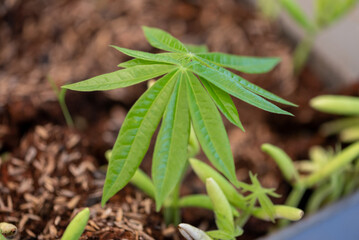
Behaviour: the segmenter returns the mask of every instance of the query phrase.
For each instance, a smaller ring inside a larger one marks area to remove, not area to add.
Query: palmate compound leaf
[[[187,89],[188,102],[193,126],[201,146],[206,155],[214,166],[226,176],[235,186],[237,183],[235,172],[234,162],[227,134],[220,115],[214,103],[203,87],[198,79],[190,72],[186,71]]]
[[[239,117],[237,110],[229,94],[212,84],[206,80],[200,77],[200,79],[202,83],[205,87],[215,103],[219,109],[228,120],[232,123],[237,126],[243,131],[244,131],[244,129]]]
[[[215,85],[230,94],[252,105],[269,112],[281,114],[292,115],[292,114],[288,112],[281,109],[272,103],[245,88],[238,80],[239,77],[230,72],[211,63],[207,66],[202,65],[200,62],[194,61],[187,66],[187,68]]]
[[[144,26],[142,28],[146,37],[146,38],[151,45],[156,48],[161,49],[166,51],[175,52],[187,53],[188,51],[184,44],[180,42],[180,41],[168,33],[160,29],[154,28],[152,28]]]
[[[163,77],[159,80],[149,89],[143,94],[130,110],[121,128],[119,135],[113,148],[106,176],[102,199],[102,205],[104,205],[108,199],[118,192],[121,189],[129,182],[142,160],[149,146],[151,138],[160,121],[175,84],[178,79],[178,72],[176,71]]]
[[[238,56],[229,54],[219,53],[201,53],[196,55],[218,65],[224,67],[230,68],[241,72],[255,74],[261,73],[265,73],[271,70],[280,62],[280,58],[269,57],[265,58],[261,57],[256,57]]]
[[[117,71],[97,76],[87,80],[75,83],[62,86],[62,88],[74,90],[79,91],[93,91],[110,90],[130,86],[141,82],[167,73],[175,69],[177,67],[173,65],[163,65],[155,64],[153,65],[143,65]]]
[[[182,72],[178,73],[179,78],[166,108],[157,139],[153,156],[152,171],[152,176],[155,187],[156,208],[159,210],[163,202],[179,182],[187,160],[187,150],[190,128],[190,123],[188,106],[186,94],[186,81],[183,81]]]

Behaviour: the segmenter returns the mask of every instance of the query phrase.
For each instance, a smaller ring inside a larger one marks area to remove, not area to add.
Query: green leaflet
[[[219,230],[221,230],[229,234],[234,235],[235,230],[232,211],[229,203],[221,189],[218,185],[213,178],[208,178],[206,181],[206,188],[208,195],[212,201],[214,213],[215,213],[216,220],[216,224]]]
[[[186,72],[187,80],[188,81],[187,86],[188,100],[192,122],[194,128],[199,141],[205,153],[214,166],[226,176],[232,183],[236,184],[237,182],[235,171],[234,162],[227,134],[220,115],[215,105],[197,78],[190,72]]]
[[[174,84],[178,78],[177,72],[173,72],[163,77],[159,80],[149,89],[143,94],[130,110],[122,126],[113,149],[106,177],[102,199],[102,205],[104,205],[108,199],[115,194],[127,184],[135,173],[145,154],[149,146],[151,138],[161,118],[168,100],[172,92]]]
[[[159,210],[163,202],[172,191],[181,178],[183,170],[187,160],[187,150],[190,127],[190,123],[188,107],[186,99],[186,81],[183,81],[182,73],[178,73],[179,78],[169,101],[163,118],[162,123],[157,139],[154,152],[152,166],[152,176],[155,187],[156,208]]]
[[[173,64],[179,65],[182,63],[177,60],[167,55],[149,53],[140,51],[123,48],[115,46],[111,46],[113,47],[117,50],[127,55],[135,58],[140,59],[151,61],[168,63]]]
[[[254,74],[263,73],[270,71],[280,62],[280,58],[273,58],[275,57],[268,58],[252,57],[242,56],[238,56],[229,54],[219,53],[213,52],[215,53],[206,53],[196,54],[200,57],[208,60],[220,66],[230,68],[241,72]]]
[[[188,51],[184,45],[177,39],[168,33],[160,29],[143,26],[142,28],[146,37],[148,41],[153,47],[167,51],[174,52],[178,52],[187,53]]]
[[[232,123],[237,126],[242,130],[245,131],[241,122],[236,108],[229,94],[228,94],[219,88],[214,85],[210,83],[206,80],[200,77],[200,79],[202,83],[205,87],[215,103],[219,109],[228,120]]]
[[[235,82],[239,82],[244,88],[252,92],[270,100],[287,105],[292,106],[297,106],[297,105],[290,102],[277,96],[274,94],[267,91],[237,75],[223,68],[211,63],[205,59],[199,58],[198,57],[199,61],[203,61],[204,64],[213,69],[223,74],[228,78]]]
[[[217,67],[211,63],[210,67],[212,68],[201,65],[198,61],[194,61],[188,65],[188,69],[192,70],[195,73],[204,78],[218,87],[230,94],[252,105],[264,110],[274,113],[292,115],[292,114],[288,112],[283,110],[261,97],[250,91],[242,86],[238,80],[234,77],[235,75],[231,73],[233,76],[229,74],[231,72],[224,70],[227,72],[221,72],[216,69],[212,67]]]
[[[110,90],[130,86],[152,78],[160,76],[173,70],[177,67],[176,66],[170,65],[143,65],[137,66],[127,69],[119,70],[114,72],[101,75],[91,78],[87,80],[67,85],[62,86],[62,88],[74,90],[79,91],[93,91]]]
[[[121,63],[117,65],[118,67],[127,68],[133,67],[141,65],[148,65],[161,64],[168,65],[168,63],[153,61],[146,60],[140,59],[135,58],[125,62]]]
[[[206,45],[199,45],[185,44],[185,45],[189,52],[196,53],[207,53],[208,51],[208,49]]]
[[[140,65],[144,65],[163,64],[171,64],[173,63],[168,63],[157,61],[146,60],[140,59],[135,58],[125,62],[121,63],[116,66],[126,68],[137,66]],[[159,53],[154,55],[170,58],[177,60],[182,63],[183,59],[184,60],[189,58],[185,55],[181,53]]]
[[[275,211],[274,206],[272,202],[266,194],[277,197],[280,197],[273,192],[272,191],[271,193],[272,189],[263,189],[257,177],[250,172],[250,178],[252,183],[253,191],[251,195],[256,198],[258,199],[260,205],[264,211],[268,214],[268,218],[272,221],[274,222],[275,215]]]

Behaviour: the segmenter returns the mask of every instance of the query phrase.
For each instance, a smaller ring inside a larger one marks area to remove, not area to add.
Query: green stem
[[[61,89],[61,90],[58,96],[59,102],[61,108],[66,122],[69,128],[74,128],[74,123],[70,114],[67,107],[65,100],[65,96],[67,89]]]
[[[321,169],[302,180],[302,184],[307,188],[311,187],[317,183],[332,175],[333,173],[338,171],[355,159],[359,154],[359,142],[356,142],[347,147],[341,152],[337,155]]]
[[[325,184],[327,185],[323,185],[316,189],[308,201],[306,208],[306,213],[311,214],[317,211],[324,202],[327,197],[329,196],[332,191],[333,188],[332,188],[331,184]]]
[[[49,76],[48,75],[47,79],[56,95],[58,99],[59,103],[60,106],[66,122],[69,128],[74,128],[74,123],[71,116],[69,112],[65,101],[65,97],[67,89],[62,88],[59,92],[59,90],[53,79]]]
[[[286,206],[295,207],[297,207],[304,194],[306,190],[306,188],[301,185],[298,185],[294,186],[285,203]],[[278,226],[281,228],[287,226],[289,223],[289,221],[285,219],[283,219],[278,222]]]
[[[178,225],[181,221],[180,211],[179,202],[180,188],[181,184],[189,165],[188,161],[187,159],[180,181],[179,181],[170,195],[166,200],[164,204],[164,216],[165,222],[167,225],[171,223],[175,225]]]
[[[181,182],[179,182],[176,186],[171,194],[167,200],[165,205],[164,208],[164,215],[165,223],[168,225],[172,223],[173,224],[176,226],[181,222],[180,211],[180,209],[178,205],[179,199],[179,193]]]
[[[306,63],[311,50],[312,46],[314,42],[314,35],[308,35],[298,44],[294,51],[293,58],[294,71],[295,75],[298,75],[302,70],[305,64]]]
[[[256,199],[252,199],[249,203],[249,204],[248,208],[243,211],[240,215],[240,217],[236,218],[235,222],[235,226],[238,227],[243,228],[243,227],[247,222],[252,214],[252,212],[254,208],[256,201]]]

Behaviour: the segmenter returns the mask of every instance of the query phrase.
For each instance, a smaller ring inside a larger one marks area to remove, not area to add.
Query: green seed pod
[[[234,229],[235,231],[233,217],[231,207],[226,197],[219,186],[215,181],[213,178],[209,178],[207,179],[206,180],[206,189],[209,196],[212,202],[215,215],[216,219],[216,224],[219,230],[222,230],[230,234],[234,234]]]
[[[85,208],[75,216],[67,227],[61,239],[64,240],[76,240],[80,238],[86,226],[90,215],[90,211],[89,208]]]
[[[323,95],[314,98],[310,101],[310,105],[315,109],[322,112],[341,115],[350,115],[352,116],[359,115],[359,98],[357,97],[345,96],[327,95]]]
[[[304,213],[302,210],[297,208],[284,205],[274,205],[274,213],[275,211],[274,218],[277,219],[286,219],[292,221],[297,221],[299,220],[303,217]],[[269,221],[271,220],[269,216],[266,211],[261,208],[255,208],[252,213],[254,217],[264,220]]]
[[[299,180],[299,175],[293,164],[293,162],[289,156],[281,149],[273,145],[269,144],[263,144],[261,148],[262,150],[263,151],[269,155],[275,160],[283,175],[286,180],[293,185],[293,184],[298,182]]]
[[[9,223],[3,222],[1,222],[0,225],[0,235],[2,234],[4,237],[9,238],[13,238],[17,233],[17,227],[14,225]]]

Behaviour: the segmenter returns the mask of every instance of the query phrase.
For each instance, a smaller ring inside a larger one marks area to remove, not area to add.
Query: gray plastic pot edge
[[[262,239],[263,240],[318,240],[322,239],[329,240],[359,240],[359,192],[356,193],[333,204],[325,208],[317,213],[294,224],[282,230]]]

